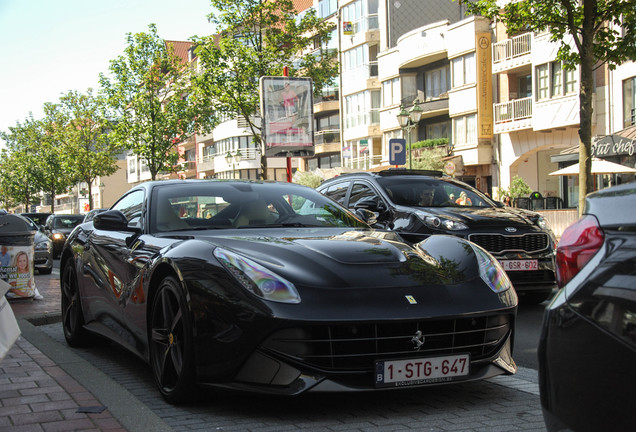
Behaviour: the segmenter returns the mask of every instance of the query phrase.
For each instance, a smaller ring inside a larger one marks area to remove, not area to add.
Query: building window
[[[548,71],[549,73],[548,63],[543,65],[537,66],[537,90],[538,100],[547,100],[549,97],[549,78]]]
[[[449,65],[445,65],[445,66],[431,70],[425,72],[425,100],[438,99],[443,94],[447,93],[449,89],[449,85],[450,69]]]
[[[551,93],[553,96],[562,95],[563,88],[562,83],[563,72],[562,70],[561,63],[552,63],[551,84]]]
[[[476,79],[475,72],[475,53],[470,53],[452,60],[453,88],[459,87],[470,84],[474,84]]]
[[[467,116],[458,117],[453,119],[453,145],[458,146],[476,144],[477,142],[477,118],[475,113]]]
[[[425,129],[425,136],[427,140],[430,139],[449,138],[449,131],[450,121],[444,121],[442,122],[438,122],[434,123],[426,124]]]
[[[389,80],[382,82],[383,106],[385,107],[400,104],[400,85],[399,78],[394,78]]]
[[[365,91],[344,97],[345,111],[344,113],[345,127],[367,126],[379,121],[379,116],[378,112],[380,101],[380,91],[375,91],[373,92]]]
[[[636,77],[633,77],[623,81],[623,107],[624,127],[630,126],[636,124]]]
[[[576,76],[576,70],[565,70],[560,61],[540,65],[536,67],[537,87],[537,100],[546,100],[576,93],[577,89],[576,85],[577,81]]]

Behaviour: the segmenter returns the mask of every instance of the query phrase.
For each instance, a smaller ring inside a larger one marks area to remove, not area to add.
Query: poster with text
[[[263,121],[262,136],[264,143],[266,156],[314,156],[313,86],[311,78],[271,77],[262,77],[260,81],[261,103],[261,116]]]
[[[34,246],[8,246],[2,245],[0,248],[0,278],[11,286],[5,295],[8,299],[25,298],[32,298],[35,293],[35,286],[33,262],[34,250]]]

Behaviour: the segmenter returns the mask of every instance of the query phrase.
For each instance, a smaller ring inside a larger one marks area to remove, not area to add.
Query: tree
[[[232,118],[238,115],[247,122],[257,147],[261,150],[261,177],[267,178],[267,167],[261,135],[260,125],[256,120],[260,110],[259,79],[263,76],[281,76],[286,65],[291,77],[304,76],[313,78],[314,94],[320,94],[325,86],[329,85],[338,72],[337,55],[335,51],[322,48],[317,52],[311,52],[316,39],[324,46],[329,40],[333,25],[317,18],[313,10],[303,15],[302,19],[297,20],[297,15],[291,0],[211,0],[213,9],[220,12],[210,14],[208,19],[215,24],[220,34],[194,39],[198,46],[196,53],[203,71],[195,79],[195,92],[216,106],[217,111]]]
[[[152,180],[156,179],[158,173],[164,171],[172,172],[179,158],[177,145],[195,132],[199,122],[210,121],[211,106],[198,103],[195,97],[189,95],[189,75],[183,62],[174,52],[173,48],[157,35],[156,25],[150,24],[148,33],[127,34],[127,46],[123,55],[110,62],[111,78],[100,73],[100,82],[103,93],[108,99],[108,104],[112,107],[113,129],[112,139],[114,143],[130,150],[147,164]]]
[[[64,152],[64,145],[66,138],[66,125],[70,122],[68,117],[59,104],[45,103],[43,107],[45,117],[39,121],[41,132],[38,147],[36,151],[37,159],[37,168],[35,179],[38,188],[51,196],[51,212],[55,213],[55,195],[66,192],[76,181],[76,177],[67,167],[68,156]]]
[[[30,115],[23,123],[17,122],[15,126],[9,128],[9,133],[4,132],[0,134],[2,138],[7,144],[7,148],[2,150],[0,157],[0,183],[4,200],[7,205],[23,204],[25,211],[29,211],[30,205],[39,202],[40,198],[38,194],[40,190],[37,180],[39,163],[38,158],[38,151],[41,141],[42,131],[39,123]]]
[[[92,184],[98,177],[110,175],[117,170],[116,157],[122,150],[121,146],[116,142],[110,139],[108,133],[111,126],[105,114],[105,99],[101,96],[93,96],[93,90],[89,88],[85,94],[75,91],[70,91],[60,97],[60,104],[65,116],[68,120],[63,131],[65,164],[78,182],[82,181],[88,184],[89,207],[93,210],[92,193]]]
[[[611,69],[628,60],[636,60],[636,0],[531,0],[509,1],[502,10],[497,5],[497,0],[478,0],[473,3],[466,2],[468,13],[479,13],[491,19],[496,17],[504,23],[509,34],[532,31],[550,31],[550,41],[557,43],[559,47],[557,59],[562,61],[564,69],[572,70],[580,66],[579,161],[580,168],[579,179],[579,215],[583,210],[586,196],[593,188],[593,178],[591,174],[592,100],[594,89],[593,73],[595,69],[604,65]]]

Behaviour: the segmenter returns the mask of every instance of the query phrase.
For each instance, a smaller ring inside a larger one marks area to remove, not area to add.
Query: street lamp
[[[237,153],[233,154],[229,151],[227,153],[225,157],[226,161],[229,164],[227,165],[232,164],[232,171],[233,173],[232,178],[236,178],[236,175],[235,170],[236,164],[240,163],[242,156],[242,155],[239,148],[236,152]]]
[[[419,124],[423,111],[419,104],[419,100],[415,99],[413,102],[413,106],[408,112],[402,104],[400,107],[400,111],[397,115],[398,122],[403,132],[403,137],[406,130],[409,155],[409,169],[412,169],[411,135],[411,130]]]
[[[100,184],[98,186],[100,193],[100,208],[103,208],[104,199],[103,198],[105,188],[105,184],[102,182],[100,182]]]

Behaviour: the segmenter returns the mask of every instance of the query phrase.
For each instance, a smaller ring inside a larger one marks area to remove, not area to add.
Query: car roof
[[[386,170],[375,172],[364,172],[344,173],[336,177],[324,181],[321,185],[352,177],[366,177],[373,178],[399,176],[423,176],[440,178],[441,177],[448,177],[446,174],[440,171],[432,170],[416,170],[395,168],[391,168]]]

